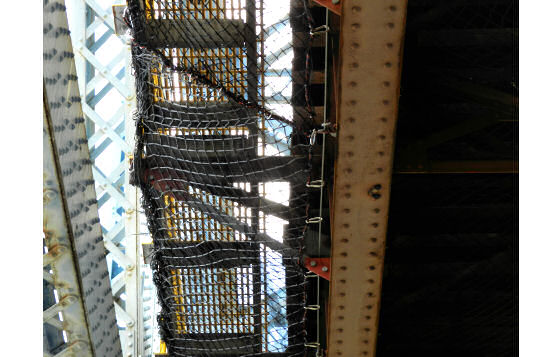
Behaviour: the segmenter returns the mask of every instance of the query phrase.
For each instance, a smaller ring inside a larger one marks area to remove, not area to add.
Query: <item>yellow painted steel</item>
[[[253,333],[255,320],[249,303],[254,276],[251,266],[225,269],[219,268],[171,269],[171,280],[173,299],[175,304],[176,330],[178,334],[197,333]],[[227,91],[246,98],[247,87],[246,48],[199,49],[169,48],[163,53],[176,65],[206,63],[219,64],[208,71],[201,66],[200,74],[215,83],[221,83]],[[169,195],[164,195],[164,212],[169,239],[185,242],[220,241],[230,242],[247,241],[246,235],[225,226]],[[184,1],[182,2],[145,0],[146,19],[246,19],[245,1],[239,0]],[[218,90],[199,83],[184,73],[162,72],[162,65],[151,69],[154,102],[172,102],[196,104],[227,102],[226,98]],[[186,187],[189,194],[205,203],[213,205],[222,212],[246,224],[250,223],[252,213],[251,209],[192,187]],[[168,128],[159,130],[159,134],[175,136],[200,135],[223,135],[246,136],[250,133],[247,127],[196,129],[184,128]],[[264,105],[264,76],[258,80],[259,104]],[[268,309],[265,301],[262,306],[263,328],[268,334]],[[236,187],[251,191],[250,183],[235,183]],[[258,16],[259,28],[262,35],[262,6]],[[263,351],[267,350],[269,341],[266,335],[263,339]],[[264,137],[258,155],[264,155]],[[260,184],[259,190],[265,197],[265,184]],[[261,116],[259,127],[264,130],[266,124]],[[166,353],[166,345],[161,341],[161,353]],[[265,215],[261,213],[262,231],[265,223]],[[263,39],[261,34],[258,40],[261,48]],[[264,271],[266,260],[262,258]]]

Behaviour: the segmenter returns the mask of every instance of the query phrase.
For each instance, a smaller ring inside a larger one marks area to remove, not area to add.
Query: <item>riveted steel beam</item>
[[[375,356],[384,254],[393,158],[395,125],[397,118],[402,56],[402,48],[405,26],[407,0],[341,0],[342,10],[340,37],[340,87],[337,122],[338,126],[338,144],[334,178],[330,297],[329,303],[330,309],[328,329],[328,356]]]
[[[53,202],[52,196],[60,196],[60,205],[56,213],[46,204],[44,231],[46,245],[48,249],[46,260],[52,271],[54,286],[60,301],[44,313],[50,320],[60,311],[63,316],[63,327],[68,336],[67,346],[59,355],[74,355],[121,356],[121,349],[102,238],[95,192],[80,96],[77,80],[73,51],[68,26],[64,1],[45,0],[43,9],[44,39],[43,37],[45,124],[45,145],[50,142],[52,156],[51,173],[45,184],[49,190],[44,202]],[[65,219],[65,229],[55,225],[60,223],[58,216]],[[74,275],[59,279],[67,270],[74,271]]]

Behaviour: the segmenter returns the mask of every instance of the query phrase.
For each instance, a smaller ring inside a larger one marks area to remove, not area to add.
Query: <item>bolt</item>
[[[339,4],[340,2],[340,0],[332,0],[332,4]]]
[[[324,266],[322,267],[322,271],[327,272],[328,271],[328,267]]]
[[[129,322],[125,325],[129,328],[133,327],[134,326],[134,322],[132,321]],[[130,336],[131,338],[131,335]]]
[[[44,200],[48,202],[56,197],[57,194],[55,190],[51,189],[46,189],[44,192]]]
[[[315,267],[317,264],[315,261],[310,261],[310,266]]]

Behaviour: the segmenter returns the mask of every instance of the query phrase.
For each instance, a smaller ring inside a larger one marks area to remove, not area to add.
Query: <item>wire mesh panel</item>
[[[306,184],[310,175],[308,131],[313,127],[312,109],[306,100],[299,111],[292,103],[294,47],[309,47],[311,23],[305,5],[302,11],[291,11],[289,2],[250,0],[130,1],[126,17],[134,38],[133,57],[137,89],[137,145],[134,162],[134,183],[142,188],[145,210],[154,243],[152,262],[161,308],[159,319],[161,335],[173,356],[211,356],[304,355],[304,331],[305,283],[301,262],[307,207]],[[291,25],[292,15],[305,24],[304,31],[293,31]],[[303,97],[307,98],[308,86],[303,86]],[[304,77],[310,78],[307,64]]]

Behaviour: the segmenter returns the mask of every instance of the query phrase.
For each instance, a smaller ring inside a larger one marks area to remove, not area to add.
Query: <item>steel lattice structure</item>
[[[137,189],[127,184],[129,180],[128,168],[134,145],[134,127],[132,115],[135,105],[134,86],[130,63],[130,45],[125,39],[116,35],[112,6],[118,4],[110,1],[75,0],[66,2],[75,56],[76,67],[90,153],[93,164],[93,173],[105,247],[108,252],[107,259],[122,347],[123,356],[151,355],[152,346],[150,330],[152,309],[149,281],[150,270],[142,264],[140,240],[140,214],[137,208],[138,199]]]

